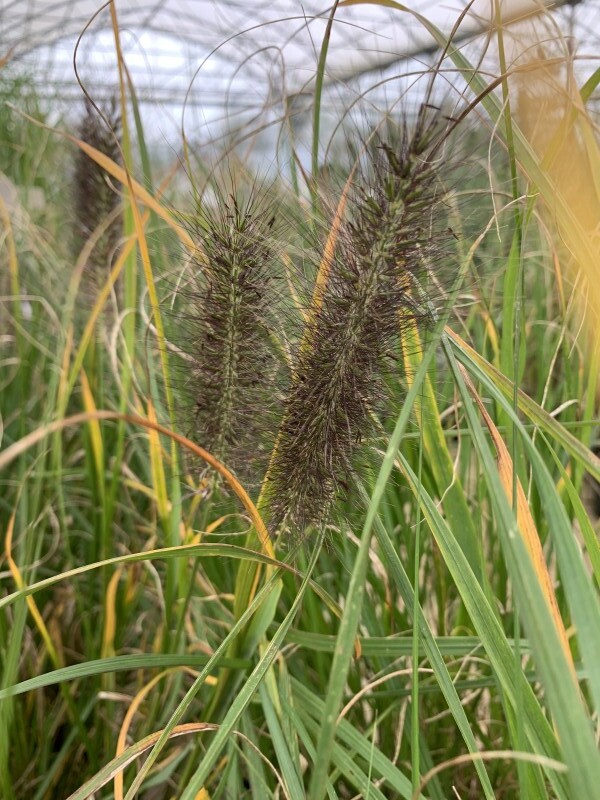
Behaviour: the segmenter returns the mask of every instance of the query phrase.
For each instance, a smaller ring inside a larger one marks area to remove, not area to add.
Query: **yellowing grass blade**
[[[557,631],[573,673],[573,677],[577,680],[567,634],[558,607],[554,590],[543,552],[539,536],[524,493],[520,481],[516,479],[516,510],[518,527],[532,561],[538,580],[548,604]],[[498,473],[509,502],[513,503],[514,466],[508,450],[493,421],[487,412],[466,370],[460,365],[461,372],[468,388],[477,405],[492,438],[497,454]]]
[[[535,424],[539,426],[562,445],[566,451],[580,462],[592,477],[600,482],[600,459],[585,445],[576,438],[522,390],[518,388],[517,393],[518,408]],[[508,398],[512,398],[513,390],[513,382],[505,376],[467,343],[456,333],[446,326],[444,332],[452,341],[458,352],[463,354],[487,375],[491,378],[499,390]]]
[[[62,664],[56,649],[36,603],[31,595],[26,598],[27,605],[35,624],[38,629],[43,640],[50,658],[56,668],[60,668]],[[25,587],[25,582],[18,566],[12,556],[12,543],[16,514],[14,511],[10,518],[7,529],[5,539],[5,553],[10,572],[19,591]]]
[[[105,613],[102,648],[102,658],[108,658],[115,655],[114,643],[116,628],[116,598],[118,586],[123,571],[123,567],[118,567],[115,571],[110,580],[107,587],[104,605]]]
[[[354,172],[354,168],[343,189],[327,239],[317,275],[313,292],[312,301],[307,321],[313,321],[321,306],[331,269],[331,264],[339,236],[340,230],[346,207],[348,194]]]
[[[0,68],[4,67],[8,63],[9,63],[12,58],[13,54],[15,50],[15,46],[13,44],[9,49],[3,56],[0,56]]]
[[[89,424],[90,434],[93,458],[97,476],[98,484],[102,495],[104,483],[102,479],[102,475],[104,470],[104,460],[103,443],[99,420],[91,418]],[[93,415],[97,410],[89,382],[85,372],[82,368],[81,375],[82,394],[85,411]]]
[[[164,731],[160,730],[153,733],[129,747],[117,757],[108,762],[98,773],[75,792],[69,796],[68,800],[86,800],[91,797],[101,788],[111,781],[117,774],[122,773],[125,768],[154,746]],[[172,739],[183,736],[218,730],[217,724],[201,723],[188,723],[175,726],[169,733],[168,738]]]
[[[517,43],[525,54],[536,53],[536,58],[523,57],[523,68],[511,78],[511,85],[517,94],[516,117],[521,131],[539,160],[540,166],[552,183],[553,192],[543,191],[542,196],[548,226],[553,235],[563,268],[574,278],[573,271],[585,279],[578,282],[578,303],[585,313],[589,337],[589,347],[598,348],[600,339],[597,322],[600,312],[600,247],[597,233],[600,222],[600,149],[597,129],[589,115],[579,91],[572,63],[565,58],[558,61],[545,54],[545,32],[531,26],[526,37]],[[564,207],[570,211],[568,216],[562,213]]]
[[[95,148],[78,138],[67,134],[68,138],[108,173],[125,185],[131,184],[134,196],[148,208],[155,212],[177,235],[186,247],[191,250],[195,250],[195,244],[187,232],[155,198],[135,180],[127,175],[126,171],[112,160]]]
[[[85,423],[93,419],[122,421],[155,431],[170,438],[206,462],[222,476],[242,503],[250,517],[258,535],[264,553],[274,559],[274,552],[270,537],[264,522],[252,500],[235,476],[218,460],[207,451],[187,438],[159,424],[141,417],[123,414],[117,412],[100,410],[92,413],[82,413],[48,423],[15,442],[0,453],[0,471],[26,451],[48,436],[65,428]]]
[[[94,331],[96,323],[113,287],[122,271],[137,241],[132,238],[127,241],[115,262],[105,283],[98,293],[93,307],[88,316],[84,330],[81,336],[66,386],[66,396],[64,400],[68,399],[68,394],[75,382]],[[149,213],[145,214],[144,223],[149,219]]]
[[[169,675],[179,671],[188,670],[184,667],[175,667],[166,670],[153,677],[134,697],[124,717],[119,733],[115,756],[118,757],[122,755],[126,749],[127,736],[134,717],[142,703],[147,696],[160,680]],[[121,770],[114,775],[114,796],[115,800],[123,800],[123,771]]]
[[[167,520],[170,511],[166,483],[165,473],[163,463],[163,451],[158,432],[151,427],[148,432],[150,450],[151,472],[158,512],[163,522]],[[156,425],[157,421],[155,411],[152,402],[148,398],[148,419]]]
[[[19,295],[19,276],[17,255],[12,228],[9,212],[5,202],[0,194],[0,218],[5,229],[5,238],[7,243],[9,272],[11,277],[11,290],[15,295]]]
[[[75,136],[48,126],[9,104],[14,112],[19,114],[33,124],[64,137],[76,145],[109,174],[125,186],[131,183],[134,196],[148,208],[155,212],[176,234],[185,246],[190,250],[197,250],[196,245],[188,233],[173,217],[167,209],[140,184],[128,175],[127,171],[97,149]]]

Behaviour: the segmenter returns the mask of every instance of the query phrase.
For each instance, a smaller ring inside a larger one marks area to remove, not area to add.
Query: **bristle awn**
[[[274,218],[266,194],[254,187],[245,200],[236,189],[229,194],[217,189],[215,204],[198,200],[193,214],[186,218],[185,225],[203,255],[193,262],[194,288],[189,310],[191,343],[194,365],[188,385],[195,409],[194,424],[196,439],[219,459],[235,470],[243,481],[252,480],[260,455],[267,452],[272,408],[272,393],[270,389],[278,368],[271,336],[276,298],[277,263],[273,232]]]
[[[428,315],[420,301],[421,285],[429,269],[439,261],[449,234],[434,216],[441,197],[435,156],[445,129],[437,111],[424,104],[411,134],[404,127],[397,145],[380,141],[362,174],[358,169],[346,219],[342,224],[337,246],[331,255],[327,280],[316,300],[316,312],[310,312],[302,344],[298,349],[291,386],[285,402],[284,416],[269,477],[269,500],[272,528],[286,526],[300,534],[310,525],[319,525],[327,517],[337,495],[350,477],[358,446],[370,434],[370,411],[383,397],[385,362],[396,353],[403,320],[426,320]]]

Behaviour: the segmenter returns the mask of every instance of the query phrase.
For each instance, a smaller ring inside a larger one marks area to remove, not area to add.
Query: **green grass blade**
[[[354,753],[348,752],[335,741],[331,750],[332,762],[342,776],[358,790],[360,797],[372,800],[387,800],[382,792],[369,777],[367,773],[357,765]],[[307,730],[314,737],[318,737],[321,728],[319,723],[300,709],[299,714],[302,719]],[[409,799],[411,790],[408,789],[399,796]],[[325,794],[327,784],[325,784],[323,794]],[[316,753],[318,761],[318,749]]]
[[[313,800],[322,800],[326,790],[326,780],[333,748],[338,716],[349,669],[361,614],[367,572],[369,561],[369,551],[371,539],[371,526],[365,525],[356,557],[345,602],[344,612],[338,633],[323,717],[317,744],[317,757],[309,788],[308,796]]]
[[[34,594],[55,584],[104,567],[156,560],[170,560],[178,558],[229,558],[237,560],[249,560],[261,564],[282,569],[297,574],[296,570],[288,564],[270,558],[259,552],[235,545],[216,543],[201,543],[193,545],[182,545],[123,555],[80,566],[31,584],[0,599],[0,609],[14,603],[18,600]],[[336,616],[342,616],[339,606],[319,584],[311,580],[310,586]]]
[[[551,453],[557,468],[565,485],[569,499],[574,509],[584,542],[591,564],[597,587],[600,587],[600,543],[597,533],[593,528],[588,515],[571,479],[561,463],[559,458],[546,439],[546,443]]]
[[[483,579],[482,551],[460,478],[456,473],[440,420],[440,415],[431,380],[427,374],[423,382],[422,390],[415,405],[415,410],[419,427],[423,437],[423,443],[427,456],[427,460],[434,477],[439,496],[443,498],[443,505],[452,528],[456,531],[462,548],[474,573]],[[417,332],[413,331],[407,341],[403,343],[404,355],[409,375],[414,374],[420,362],[422,347]]]
[[[535,695],[522,676],[516,678],[514,668],[514,656],[498,620],[477,582],[453,536],[431,497],[426,493],[422,494],[423,512],[464,602],[509,702],[515,707],[517,698],[515,679],[521,682],[519,689],[521,701],[519,711],[523,716],[526,731],[534,751],[558,760],[560,753],[556,739]],[[418,488],[415,475],[405,458],[399,454],[399,466],[414,493]],[[568,796],[564,782],[557,776],[549,775],[559,796],[567,800]]]
[[[277,587],[280,578],[278,569],[276,569],[271,577],[257,593],[253,600],[244,613],[234,623],[226,636],[210,658],[207,664],[170,717],[167,724],[149,754],[144,765],[136,777],[126,796],[125,800],[132,800],[142,784],[151,767],[157,759],[173,730],[185,714],[210,673],[218,664],[222,656],[226,654],[231,643],[250,621],[255,613]]]
[[[291,800],[305,800],[305,795],[298,766],[292,757],[283,730],[264,682],[259,687],[259,694],[266,721],[277,757],[283,780],[284,780]]]
[[[577,627],[579,641],[583,657],[583,667],[589,670],[589,680],[596,709],[600,708],[600,673],[595,667],[600,661],[600,629],[597,622],[600,617],[600,602],[585,568],[572,533],[572,529],[551,477],[541,457],[521,423],[500,392],[481,370],[477,370],[476,376],[504,407],[505,412],[511,416],[513,424],[518,429],[533,468],[533,477],[537,484],[547,516],[557,554],[561,578],[564,584],[566,597]]]
[[[373,772],[385,780],[393,790],[403,796],[410,798],[412,793],[411,782],[387,756],[365,736],[346,720],[342,718],[339,722],[337,738],[352,752],[371,765]],[[316,722],[322,720],[325,709],[325,702],[299,681],[294,679],[292,683],[296,703],[304,720],[307,713]]]
[[[452,350],[448,344],[447,351],[483,467],[483,473],[488,485],[500,526],[501,541],[525,625],[536,660],[536,664],[544,683],[566,763],[569,767],[569,782],[576,797],[593,799],[600,779],[600,757],[595,746],[589,719],[584,710],[578,688],[571,676],[569,666],[563,651],[545,599],[535,575],[534,569],[499,480],[493,456],[475,412],[471,399],[453,358]],[[556,492],[550,483],[551,490],[542,494],[544,502],[550,507],[558,509]],[[544,477],[543,465],[537,463],[533,474]],[[505,412],[513,411],[505,400]],[[556,544],[562,544],[562,537],[557,537]],[[537,454],[533,446],[528,454]]]
[[[600,459],[595,454],[522,390],[518,389],[517,393],[519,410],[553,439],[561,444],[567,452],[577,460],[591,476],[600,482]],[[506,398],[512,398],[514,383],[466,343],[450,331],[447,332],[452,343],[452,347],[458,359],[471,371],[473,367],[477,367],[492,380]]]
[[[368,636],[359,638],[361,652],[366,656],[378,657],[392,660],[405,656],[410,656],[412,652],[412,644],[409,638],[397,635],[391,635],[387,637]],[[387,531],[379,516],[374,526],[390,572],[402,589],[402,597],[405,603],[405,589],[410,589],[406,596],[412,599],[413,591],[410,579],[406,584],[402,570],[404,569]],[[474,654],[483,649],[480,639],[475,636],[454,636],[434,637],[428,629],[436,649],[442,657],[460,657],[470,654]],[[287,641],[316,652],[333,653],[337,641],[335,636],[294,629],[288,633]],[[519,652],[525,655],[531,653],[527,639],[521,639],[518,644]],[[418,653],[420,657],[429,654],[422,642]],[[507,640],[512,649],[516,646],[513,639]],[[369,498],[365,491],[365,497]]]
[[[0,690],[0,700],[34,690],[64,682],[77,680],[97,675],[122,671],[153,669],[163,669],[180,666],[187,666],[191,668],[205,666],[211,658],[207,655],[185,654],[177,655],[148,653],[137,655],[125,655],[93,660],[55,670],[26,680]],[[251,661],[244,659],[234,659],[224,658],[219,661],[219,666],[242,670],[247,669],[251,666]]]
[[[422,648],[434,671],[437,681],[470,753],[477,753],[479,750],[468,719],[437,643],[433,636],[422,610],[418,605],[418,619],[412,623],[417,625]],[[412,609],[414,602],[414,589],[385,527],[378,516],[375,520],[375,533],[385,561],[407,607]],[[494,793],[484,764],[476,761],[475,765],[486,799],[494,798]]]
[[[313,102],[313,113],[312,164],[311,184],[310,188],[312,201],[313,213],[316,214],[318,194],[317,185],[319,166],[319,149],[321,141],[320,133],[321,113],[321,104],[324,78],[329,45],[334,18],[339,0],[334,0],[327,22],[325,33],[322,42],[315,77],[315,88]]]
[[[220,726],[197,770],[190,780],[181,796],[181,800],[193,800],[207,779],[214,764],[232,732],[239,718],[250,702],[268,670],[279,653],[280,648],[301,604],[322,546],[323,536],[321,535],[312,553],[307,572],[298,591],[290,609],[277,631],[269,643],[255,668],[235,698]],[[129,793],[133,798],[133,785]],[[231,638],[231,633],[227,638]]]
[[[310,735],[304,722],[296,708],[284,703],[285,711],[312,763],[316,762],[316,751],[314,743],[314,738]],[[327,779],[326,790],[329,800],[338,800],[338,796],[331,781]]]

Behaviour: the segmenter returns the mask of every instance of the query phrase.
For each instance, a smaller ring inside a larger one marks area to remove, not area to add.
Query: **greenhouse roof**
[[[296,2],[286,0],[115,0],[114,7],[123,55],[137,95],[148,121],[148,103],[159,108],[147,129],[165,143],[183,123],[183,105],[194,110],[193,131],[216,124],[219,136],[254,119],[256,131],[263,124],[262,113],[279,119],[292,108],[297,116],[310,107],[319,58],[332,8],[315,0]],[[469,49],[469,54],[478,62],[492,38],[494,0],[450,0],[442,4],[429,0],[414,0],[407,11],[370,3],[339,4],[335,9],[324,74],[328,110],[346,108],[367,91],[374,109],[387,107],[387,98],[409,92],[414,76],[427,70],[436,44],[423,19]],[[118,77],[110,3],[93,0],[0,0],[0,56],[34,82],[36,94],[52,98],[52,107],[81,100],[83,87],[98,103],[115,93]],[[600,28],[600,0],[586,0],[575,9],[571,3],[558,11],[560,29],[584,42]],[[525,19],[546,8],[540,0],[501,0],[502,18],[505,22]],[[547,3],[548,7],[559,8],[563,3]],[[551,28],[557,15],[547,17]],[[293,102],[307,94],[306,102]],[[497,57],[493,69],[497,75]]]
[[[155,82],[163,72],[168,82],[181,66],[177,58],[185,51],[187,63],[231,80],[241,68],[251,80],[275,86],[282,94],[293,94],[310,89],[330,10],[325,4],[310,0],[300,3],[289,0],[257,0],[250,4],[242,0],[116,0],[114,5],[120,29],[128,32],[126,48],[153,72]],[[420,0],[410,3],[411,13],[364,3],[337,8],[328,52],[326,78],[331,81],[349,78],[428,50],[435,42],[416,17],[420,13],[448,35],[461,13],[467,10],[458,35],[463,39],[490,29],[490,13],[494,5],[490,0],[476,0],[470,4],[457,0],[446,3]],[[31,58],[32,51],[44,53],[50,49],[59,62],[61,46],[71,61],[74,39],[80,35],[79,60],[93,60],[112,47],[101,34],[111,28],[110,3],[101,3],[96,0],[0,0],[0,52],[3,56]],[[521,19],[544,5],[534,0],[502,0],[502,13],[505,20]],[[65,76],[60,73],[49,77],[59,83],[65,82]],[[158,91],[163,100],[165,92]]]

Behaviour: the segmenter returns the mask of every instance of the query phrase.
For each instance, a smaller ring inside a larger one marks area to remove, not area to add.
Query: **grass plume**
[[[258,456],[264,451],[264,439],[270,424],[271,405],[268,386],[277,362],[270,337],[275,299],[276,250],[273,243],[274,218],[265,197],[252,190],[247,200],[236,194],[218,193],[214,206],[198,201],[195,212],[187,221],[188,231],[206,256],[198,257],[194,264],[196,288],[192,302],[192,346],[195,363],[190,383],[195,409],[195,428],[198,441],[217,457],[248,479]]]
[[[113,218],[100,238],[88,262],[88,267],[92,273],[109,268],[120,237],[122,233],[122,221],[116,210],[120,203],[120,198],[104,170],[87,156],[82,150],[78,150],[76,156],[73,183],[73,199],[75,219],[74,246],[76,255],[98,226],[107,221],[108,216]],[[119,165],[122,161],[120,148],[121,120],[116,98],[114,97],[100,115],[89,99],[85,97],[85,111],[78,128],[77,135],[79,139],[95,148]]]
[[[343,224],[340,241],[331,261],[328,280],[318,301],[316,314],[309,319],[302,345],[298,349],[292,384],[285,405],[285,413],[271,475],[273,522],[278,526],[285,520],[298,531],[323,519],[335,497],[351,473],[357,446],[370,432],[369,411],[380,401],[387,359],[394,357],[403,322],[425,317],[415,300],[415,289],[438,254],[448,232],[439,233],[432,217],[439,190],[435,164],[432,160],[440,132],[438,116],[424,105],[413,131],[403,130],[397,148],[383,143],[374,152],[367,175],[357,179],[348,219]]]

